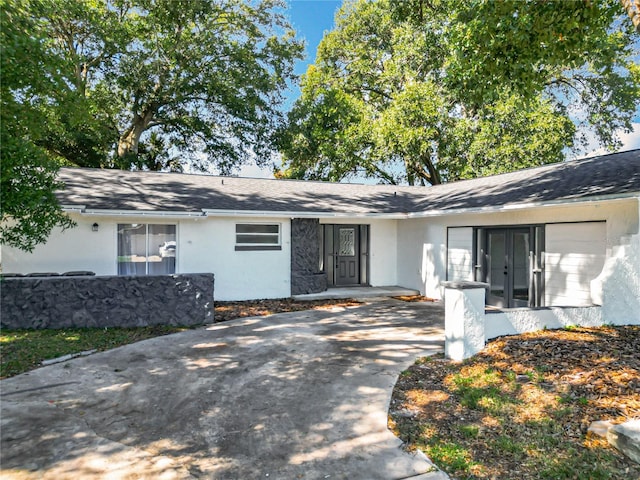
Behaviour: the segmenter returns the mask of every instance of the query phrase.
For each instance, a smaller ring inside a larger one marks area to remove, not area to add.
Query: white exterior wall
[[[397,273],[397,220],[377,220],[370,223],[370,257],[369,274],[371,286],[392,286],[398,284]]]
[[[116,217],[86,216],[72,214],[78,226],[62,233],[55,231],[46,244],[37,246],[33,254],[2,246],[2,269],[4,273],[63,272],[74,270],[88,270],[100,275],[117,275],[117,223],[176,224],[177,241],[176,273],[211,272],[215,274],[215,299],[220,300],[240,300],[262,298],[282,298],[291,296],[290,273],[291,247],[290,242],[290,219],[278,217],[219,217],[163,218],[120,216]],[[370,251],[369,266],[370,284],[374,286],[397,285],[397,220],[357,219],[323,219],[321,223],[370,224]],[[235,251],[235,223],[253,223],[280,223],[282,250]],[[93,232],[91,226],[96,221],[99,225],[99,232]]]
[[[608,254],[602,271],[598,277],[592,281],[592,297],[600,295],[603,299],[602,304],[603,318],[606,323],[617,324],[626,324],[631,323],[640,324],[640,233],[621,236],[618,244],[607,250]],[[638,224],[640,224],[640,197],[637,210]]]
[[[291,296],[290,279],[290,218],[259,218],[233,217],[173,219],[130,217],[105,217],[72,215],[78,226],[61,233],[56,230],[46,244],[37,246],[33,254],[2,246],[3,273],[62,272],[77,270],[88,270],[100,275],[117,275],[117,224],[128,223],[176,224],[177,246],[176,273],[215,273],[215,300],[239,300],[263,298],[282,298]],[[282,250],[235,251],[235,223],[280,223]],[[99,232],[93,232],[91,227],[94,222],[99,224]]]
[[[419,290],[424,295],[439,299],[443,297],[441,282],[447,279],[447,227],[466,227],[456,231],[455,245],[464,250],[471,244],[471,226],[510,226],[524,224],[547,224],[548,231],[554,223],[606,221],[606,256],[600,274],[590,282],[592,301],[603,305],[603,322],[627,323],[640,320],[640,200],[634,199],[521,209],[490,213],[477,213],[394,220],[382,220],[367,218],[321,219],[321,223],[370,224],[370,282],[372,286],[398,285]],[[290,219],[253,217],[184,218],[176,219],[120,216],[116,217],[82,216],[73,214],[78,226],[61,233],[57,230],[46,244],[37,246],[32,254],[2,246],[2,269],[3,273],[62,272],[74,270],[90,270],[99,275],[113,275],[117,273],[117,223],[132,223],[177,224],[177,251],[176,268],[178,273],[213,272],[216,276],[216,300],[290,297]],[[235,222],[281,223],[282,249],[277,251],[235,251]],[[91,225],[95,222],[99,224],[99,232],[92,232]],[[465,246],[466,234],[469,239]]]
[[[545,229],[545,306],[590,306],[601,301],[601,298],[593,299],[591,290],[591,281],[599,275],[604,266],[606,250],[606,222],[588,222],[586,223],[564,223],[547,225]]]
[[[398,285],[418,290],[424,295],[437,299],[442,299],[444,293],[441,289],[440,283],[446,280],[446,240],[447,230],[445,222],[436,222],[429,219],[411,219],[398,222]]]
[[[240,300],[270,298],[283,298],[291,296],[290,274],[291,253],[290,246],[290,218],[269,218],[219,217],[199,220],[183,221],[179,228],[178,255],[178,262],[181,272],[213,272],[215,276],[215,300]],[[282,250],[265,250],[235,251],[235,223],[280,223]]]
[[[447,281],[473,281],[473,227],[457,227],[448,229],[447,242]]]
[[[631,291],[625,297],[637,298],[638,294],[630,277],[636,278],[639,274],[638,248],[634,247],[638,243],[639,209],[639,201],[635,198],[622,200],[593,202],[508,210],[497,212],[481,212],[407,219],[398,223],[398,284],[408,288],[419,289],[423,295],[438,299],[443,299],[443,290],[440,284],[446,280],[447,271],[446,260],[446,235],[447,227],[503,226],[576,222],[606,221],[606,256],[605,265],[614,256],[620,254],[621,245],[629,244],[625,249],[624,258],[630,272],[623,275],[627,284],[632,283]],[[614,267],[599,287],[603,293],[603,306],[607,301],[607,291],[612,300],[607,308],[614,308],[618,319],[625,309],[613,307],[621,302],[623,297],[608,287],[622,267]],[[639,316],[638,310],[627,310],[625,318],[631,315]],[[617,320],[610,320],[605,312],[603,316],[605,322],[617,323]],[[597,298],[598,292],[592,290],[592,295]]]
[[[398,224],[405,220],[382,220],[366,218],[329,218],[320,220],[320,224],[365,224],[370,225],[369,238],[369,282],[371,286],[389,286],[398,285],[397,268],[398,236]]]
[[[483,319],[485,326],[485,340],[507,335],[514,335],[546,329],[557,329],[570,326],[596,327],[603,324],[602,308],[596,306],[589,307],[576,307],[564,308],[554,307],[542,309],[512,309],[501,312],[493,312],[485,314]]]
[[[32,253],[26,252],[2,245],[2,273],[19,273],[24,274],[38,272],[54,272],[61,273],[82,270],[92,271],[99,275],[115,275],[117,271],[117,223],[127,223],[120,220],[116,221],[96,216],[90,216],[70,215],[77,224],[75,228],[65,230],[55,229],[45,244],[37,245]],[[98,223],[99,227],[97,232],[92,231],[93,223]]]

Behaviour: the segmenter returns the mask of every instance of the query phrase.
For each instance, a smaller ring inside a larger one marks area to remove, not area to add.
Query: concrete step
[[[326,291],[317,293],[309,294],[295,295],[291,298],[298,301],[313,300],[342,299],[349,298],[367,298],[380,297],[407,296],[420,295],[419,291],[402,287],[396,286],[368,287],[357,287],[342,287],[330,288]]]

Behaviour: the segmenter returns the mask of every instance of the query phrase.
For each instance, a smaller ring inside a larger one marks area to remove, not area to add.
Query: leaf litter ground
[[[592,421],[605,420],[620,423],[632,418],[640,418],[640,326],[605,327],[596,328],[569,328],[562,330],[547,330],[515,336],[502,337],[490,342],[481,353],[462,363],[447,361],[442,355],[420,359],[401,375],[394,390],[390,408],[389,426],[405,442],[408,449],[421,449],[441,468],[459,479],[588,479],[640,479],[640,467],[608,445],[607,441],[587,431]]]
[[[297,301],[290,298],[284,298],[282,299],[270,299],[250,301],[224,302],[215,302],[214,313],[214,322],[221,322],[233,319],[257,316],[262,316],[280,313],[300,311],[312,309],[328,309],[338,307],[343,307],[356,306],[363,303],[353,299],[335,300],[327,300]]]

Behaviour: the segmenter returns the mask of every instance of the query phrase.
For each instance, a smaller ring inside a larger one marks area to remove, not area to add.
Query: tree
[[[573,105],[573,110],[568,113],[579,122],[592,128],[602,146],[613,149],[619,146],[616,132],[631,129],[631,119],[637,111],[639,82],[636,61],[638,36],[631,22],[624,21],[625,12],[619,0],[550,2],[505,0],[501,2],[477,1],[455,9],[447,33],[452,45],[447,72],[449,88],[456,89],[468,104],[475,105],[493,101],[505,89],[527,99],[542,93],[554,103],[566,109]]]
[[[212,164],[227,174],[248,159],[264,163],[272,154],[272,134],[281,117],[278,107],[284,89],[293,77],[292,63],[303,51],[280,10],[285,5],[279,0],[219,0],[97,0],[90,2],[71,0],[44,0],[31,5],[31,13],[51,39],[47,46],[50,51],[64,59],[67,82],[74,95],[76,116],[62,120],[63,132],[52,130],[42,143],[48,150],[77,165],[128,168],[182,168],[187,164],[204,168]],[[170,146],[171,153],[165,153],[172,161],[157,162],[157,153],[149,157],[148,153],[159,145]]]
[[[336,17],[336,28],[325,36],[318,49],[317,58],[302,80],[302,95],[291,111],[287,127],[280,133],[280,147],[284,160],[282,175],[309,178],[341,179],[356,174],[376,178],[386,183],[434,184],[563,160],[566,148],[579,144],[585,124],[593,130],[603,146],[616,147],[616,132],[629,128],[640,96],[638,70],[632,59],[632,44],[637,41],[637,33],[617,22],[624,12],[619,2],[452,1],[442,0],[346,1]]]
[[[621,2],[636,29],[640,29],[640,0],[621,0]]]
[[[0,40],[3,49],[0,58],[0,69],[2,76],[0,123],[0,243],[31,252],[36,244],[44,242],[54,227],[68,228],[75,225],[61,209],[55,196],[55,190],[64,187],[56,178],[58,167],[37,144],[44,132],[46,119],[42,118],[32,102],[34,98],[45,99],[52,105],[58,104],[58,94],[62,86],[56,74],[58,66],[57,59],[50,56],[42,49],[42,39],[36,26],[28,18],[20,3],[1,1],[0,2],[1,21]]]

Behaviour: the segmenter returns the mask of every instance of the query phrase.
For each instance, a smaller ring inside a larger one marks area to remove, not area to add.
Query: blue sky
[[[306,52],[308,57],[296,65],[296,73],[301,74],[305,72],[308,64],[314,62],[317,47],[322,38],[325,31],[333,29],[335,12],[343,3],[339,0],[289,0],[289,6],[288,14],[292,24],[299,37],[306,39],[307,45]]]
[[[287,13],[294,29],[298,33],[298,37],[305,40],[306,44],[306,57],[295,65],[295,74],[300,75],[305,73],[309,64],[314,62],[317,48],[324,35],[325,31],[331,31],[334,25],[334,16],[336,11],[342,4],[342,0],[288,0],[289,8]],[[285,107],[288,111],[290,105],[299,95],[299,88],[294,86]]]

